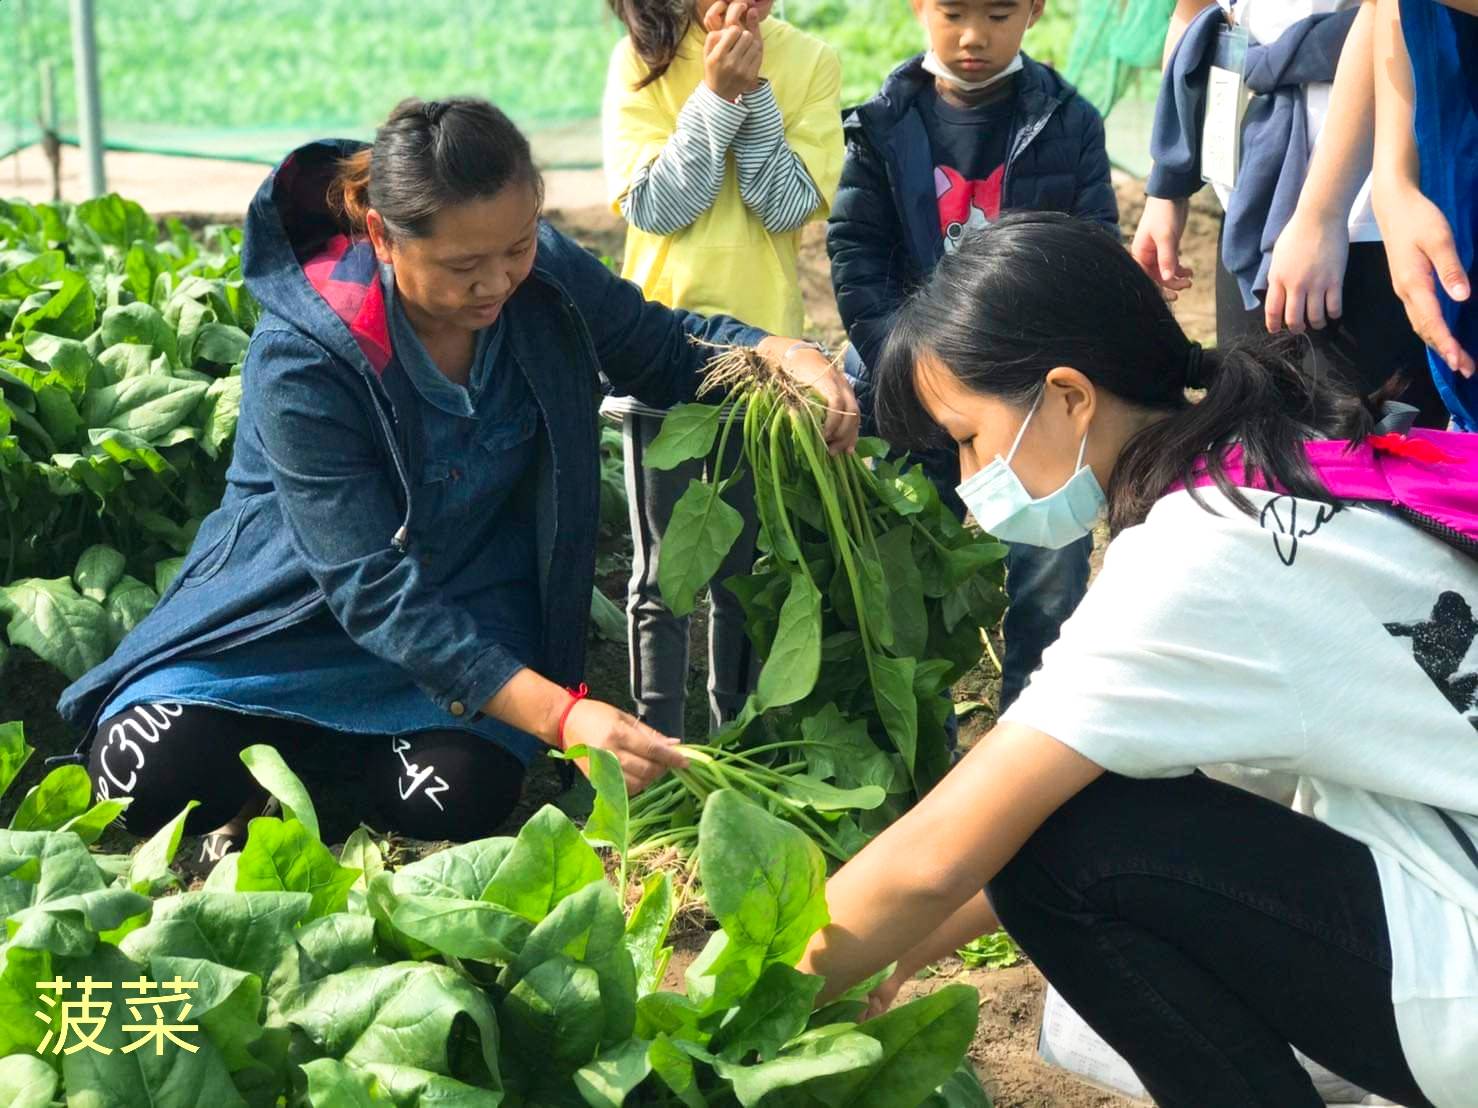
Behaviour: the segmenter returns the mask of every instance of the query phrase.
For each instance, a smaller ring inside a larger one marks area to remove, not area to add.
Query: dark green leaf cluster
[[[801,821],[833,857],[846,858],[930,788],[949,767],[950,689],[983,655],[982,630],[994,627],[1005,608],[1003,545],[970,532],[954,518],[922,471],[888,458],[884,443],[863,439],[856,454],[829,455],[813,405],[797,401],[791,390],[758,370],[745,377],[741,358],[730,355],[722,373],[733,388],[727,406],[693,404],[674,409],[647,455],[647,465],[662,469],[714,454],[733,432],[743,435],[742,464],[733,472],[693,481],[676,505],[664,541],[658,579],[668,605],[678,614],[689,612],[701,588],[729,588],[746,610],[746,630],[764,663],[755,689],[739,719],[713,741],[721,750],[742,752],[743,768],[728,759],[738,777],[697,788],[700,796],[716,787],[741,787],[745,770],[764,769],[771,792],[880,790],[883,800],[834,805]],[[753,480],[761,556],[752,574],[720,582],[712,580],[742,526],[724,494],[746,475]],[[641,834],[663,845],[684,844],[697,812],[668,785],[649,791],[636,802]],[[793,809],[771,803],[772,810],[791,817]]]
[[[240,277],[240,230],[216,226],[197,239],[175,219],[162,231],[139,205],[112,195],[75,206],[0,202],[0,554],[0,581],[24,586],[5,602],[13,617],[47,607],[53,615],[30,619],[19,634],[11,622],[11,642],[30,646],[72,676],[80,659],[96,660],[72,641],[44,642],[37,627],[75,623],[53,574],[104,546],[133,582],[125,622],[138,617],[146,582],[157,582],[157,567],[186,552],[201,519],[219,503],[241,396],[240,367],[259,311]],[[90,596],[79,580],[79,595],[105,605],[108,596]]]
[[[272,747],[252,747],[242,760],[281,804],[283,816],[253,819],[244,849],[223,859],[200,890],[178,893],[170,866],[188,809],[130,856],[94,854],[87,848],[123,804],[88,806],[87,775],[77,766],[54,771],[23,800],[11,829],[0,832],[0,906],[8,937],[0,946],[0,1101],[18,1108],[51,1108],[62,1100],[104,1108],[338,1105],[577,1106],[976,1106],[989,1104],[964,1056],[976,1027],[978,998],[968,986],[949,987],[859,1025],[867,985],[816,1011],[822,981],[794,969],[812,934],[827,922],[824,858],[804,833],[728,790],[713,793],[701,814],[698,854],[718,930],[674,991],[661,988],[669,970],[673,891],[666,875],[651,876],[630,910],[590,840],[624,846],[627,835],[625,788],[613,755],[589,750],[600,805],[584,835],[554,807],[543,808],[516,836],[461,844],[392,870],[376,838],[362,828],[336,853],[320,841],[311,798]],[[138,1037],[125,1003],[116,997],[92,1031],[99,1050],[44,1050],[42,982],[189,981],[191,1004],[182,1046],[124,1051]],[[18,724],[0,727],[0,792],[30,756]]]

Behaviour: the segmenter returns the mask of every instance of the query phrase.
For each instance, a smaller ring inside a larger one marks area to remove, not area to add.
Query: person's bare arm
[[[1194,272],[1180,261],[1179,249],[1189,212],[1189,199],[1182,198],[1147,197],[1130,249],[1131,254],[1144,270],[1161,288],[1166,300],[1173,301],[1193,284]],[[1177,0],[1169,23],[1161,67],[1168,68],[1171,57],[1190,23],[1204,10],[1215,5],[1215,0]]]
[[[1342,48],[1330,100],[1330,108],[1318,140],[1294,215],[1280,234],[1273,251],[1265,309],[1268,330],[1275,333],[1285,326],[1299,334],[1307,326],[1321,330],[1329,319],[1339,318],[1343,312],[1342,293],[1349,247],[1348,222],[1352,204],[1371,171],[1375,128],[1375,103],[1373,61],[1376,0],[1364,0]]]
[[[1456,372],[1472,377],[1476,367],[1471,353],[1462,348],[1443,319],[1434,284],[1434,277],[1454,300],[1466,301],[1470,294],[1469,281],[1457,253],[1450,226],[1440,210],[1422,194],[1419,184],[1419,157],[1413,126],[1415,93],[1411,66],[1400,24],[1399,0],[1377,0],[1374,77],[1377,127],[1374,166],[1373,200],[1389,262],[1393,287],[1402,300],[1414,330]]]
[[[987,897],[983,893],[969,900],[923,940],[899,958],[894,971],[868,998],[868,1017],[880,1015],[891,1005],[901,987],[926,967],[942,960],[976,939],[999,930],[999,921]]]
[[[1001,723],[910,812],[890,827],[833,877],[826,888],[831,922],[814,936],[799,968],[828,978],[823,997],[834,996],[884,966],[899,961],[974,899],[1049,815],[1103,772],[1102,768],[1051,737],[1019,724]]]
[[[1400,24],[1399,0],[1377,0],[1377,16],[1374,34],[1373,84],[1375,89],[1377,140],[1374,162],[1377,214],[1389,205],[1384,201],[1402,187],[1417,187],[1419,161],[1413,126],[1414,104],[1414,82]]]
[[[1140,221],[1130,247],[1131,256],[1160,288],[1165,299],[1172,302],[1178,299],[1178,294],[1190,288],[1194,278],[1194,271],[1182,263],[1179,253],[1180,244],[1189,215],[1190,200],[1184,197],[1174,199],[1150,196],[1146,198]]]
[[[1162,57],[1162,68],[1168,67],[1169,60],[1189,24],[1205,9],[1214,5],[1217,0],[1177,0],[1170,20]]]

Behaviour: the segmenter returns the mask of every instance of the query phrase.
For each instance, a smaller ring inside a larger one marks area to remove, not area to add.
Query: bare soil
[[[926,978],[910,983],[904,997],[928,992],[958,980],[974,985],[981,994],[980,1026],[970,1054],[1000,1108],[1130,1108],[1132,1101],[1103,1093],[1040,1061],[1035,1050],[1044,992],[1043,977],[1027,963],[1004,969],[967,970],[957,959],[947,959]],[[0,720],[21,719],[37,754],[0,807],[0,823],[7,822],[21,795],[41,777],[43,758],[72,750],[75,740],[53,709],[65,680],[22,649],[14,649],[0,680]],[[1174,308],[1193,339],[1215,341],[1212,283],[1217,225],[1214,202],[1195,202],[1185,241],[1185,255],[1200,279]],[[599,254],[620,258],[625,225],[598,203],[598,177],[561,189],[558,200],[571,206],[552,207],[548,215],[558,225]],[[803,234],[800,275],[810,333],[835,348],[845,339],[833,298],[822,225],[812,225]],[[982,704],[962,719],[961,744],[970,746],[993,725],[998,672],[989,656],[956,689],[956,700]],[[603,699],[630,708],[625,645],[591,639],[586,679]],[[553,802],[577,813],[590,802],[584,789],[565,790],[553,763],[539,762],[532,769],[523,804],[502,832],[510,833],[541,804]],[[688,720],[690,735],[702,734],[706,723],[705,667],[707,623],[705,605],[700,604],[693,618]],[[630,540],[625,534],[607,534],[602,541],[597,585],[623,608],[630,565]],[[1143,207],[1142,184],[1126,177],[1116,181],[1127,242]],[[354,820],[352,796],[322,788],[313,790],[326,824]],[[693,926],[681,939],[670,985],[680,984],[680,972],[703,945],[703,931]],[[447,844],[395,839],[396,852],[403,862],[428,854]],[[222,192],[245,203],[248,173],[232,176]],[[128,850],[134,840],[119,832],[105,838],[102,849]],[[155,210],[187,208],[171,194]],[[180,856],[189,857],[199,848],[196,839],[183,842]]]

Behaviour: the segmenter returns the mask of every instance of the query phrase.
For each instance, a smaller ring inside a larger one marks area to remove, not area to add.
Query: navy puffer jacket
[[[877,96],[847,114],[844,125],[847,149],[840,185],[829,222],[827,240],[840,315],[857,354],[865,365],[876,364],[892,316],[907,295],[928,276],[944,252],[934,181],[934,162],[917,99],[935,80],[923,70],[921,54],[892,71]],[[1060,210],[1101,224],[1118,234],[1118,208],[1111,182],[1102,118],[1096,109],[1051,69],[1026,57],[1017,81],[1017,98],[1003,184],[1002,210]]]

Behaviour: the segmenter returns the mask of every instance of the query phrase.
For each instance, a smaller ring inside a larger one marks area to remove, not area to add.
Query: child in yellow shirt
[[[772,0],[609,0],[630,34],[617,45],[611,59],[603,112],[604,161],[610,203],[629,223],[622,273],[655,301],[701,313],[731,315],[775,333],[800,334],[805,323],[796,266],[800,230],[808,221],[827,217],[843,160],[839,61],[828,45],[771,16]],[[634,553],[628,599],[632,692],[640,718],[664,734],[682,737],[688,664],[688,622],[666,609],[657,586],[660,539],[676,500],[705,467],[700,462],[669,471],[647,471],[642,460],[665,415],[625,397],[611,397],[602,410],[622,417]],[[715,728],[738,714],[748,693],[754,668],[737,597],[721,586],[713,590],[709,642],[710,719]],[[750,571],[757,528],[750,489],[738,485],[724,494],[747,522],[717,580]]]

